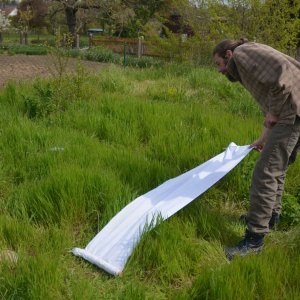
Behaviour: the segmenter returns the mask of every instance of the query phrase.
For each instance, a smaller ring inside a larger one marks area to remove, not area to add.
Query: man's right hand
[[[256,150],[260,152],[262,151],[264,146],[265,142],[264,142],[259,139],[255,141],[251,144],[251,148],[252,147]]]
[[[266,142],[267,138],[269,134],[270,129],[265,127],[264,128],[259,138],[252,143],[251,146],[256,150],[260,152],[262,151]]]

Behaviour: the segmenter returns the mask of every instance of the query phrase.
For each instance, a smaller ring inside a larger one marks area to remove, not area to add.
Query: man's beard
[[[237,79],[230,74],[229,74],[227,70],[225,75],[229,81],[234,82],[239,81]],[[224,59],[224,60],[226,67],[229,61],[229,59]]]
[[[229,81],[234,82],[239,81],[233,77],[233,76],[228,73],[226,74],[225,75]]]

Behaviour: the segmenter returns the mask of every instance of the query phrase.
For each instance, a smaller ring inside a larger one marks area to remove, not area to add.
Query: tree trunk
[[[300,34],[299,32],[298,37],[297,52],[297,56],[299,57],[297,57],[300,61]],[[299,12],[299,20],[300,18],[300,10]]]
[[[67,7],[66,6],[65,11],[67,22],[68,28],[73,38],[72,47],[75,48],[76,44],[76,27],[77,19],[76,17],[77,9],[76,9],[72,7]]]
[[[28,32],[24,32],[24,44],[27,45],[28,45]]]
[[[1,31],[0,32],[0,44],[2,44],[3,40],[3,35]]]
[[[20,44],[23,45],[24,43],[24,35],[23,31],[20,31]]]

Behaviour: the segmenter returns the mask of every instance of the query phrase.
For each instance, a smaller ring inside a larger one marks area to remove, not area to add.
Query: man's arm
[[[274,115],[269,112],[267,113],[266,113],[264,122],[264,126],[269,129],[271,128],[278,122],[279,118],[279,117]]]
[[[262,132],[259,138],[250,145],[255,149],[260,152],[262,151],[269,134],[270,130],[270,128],[264,127]]]

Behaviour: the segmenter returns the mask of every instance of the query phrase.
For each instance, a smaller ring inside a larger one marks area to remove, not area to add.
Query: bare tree
[[[76,34],[78,33],[79,29],[82,25],[78,20],[78,12],[84,10],[93,10],[97,9],[98,10],[105,9],[109,6],[112,1],[104,0],[52,0],[52,3],[56,6],[52,10],[52,15],[62,11],[64,12],[68,29],[74,39],[74,47],[76,43],[75,38]]]

